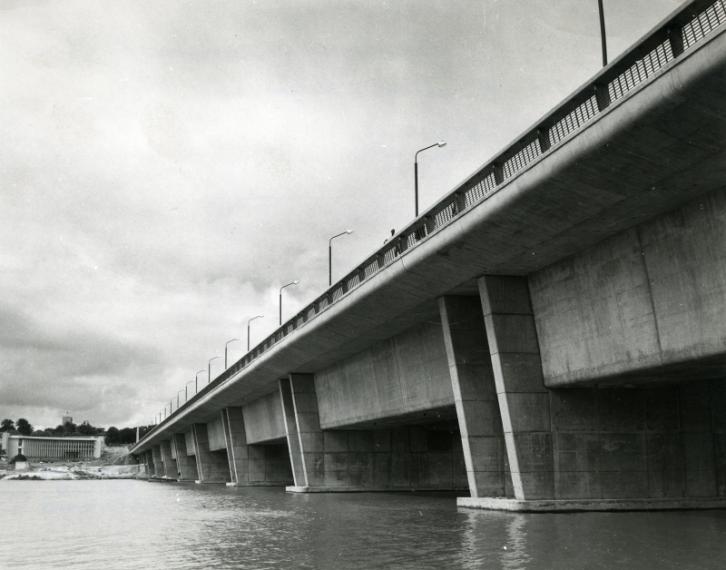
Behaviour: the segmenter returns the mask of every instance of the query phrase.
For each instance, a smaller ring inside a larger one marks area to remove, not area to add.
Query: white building
[[[2,436],[2,449],[6,451],[8,460],[20,453],[29,460],[70,461],[85,460],[100,458],[104,440],[104,436],[70,437],[35,436],[14,435],[4,432]]]

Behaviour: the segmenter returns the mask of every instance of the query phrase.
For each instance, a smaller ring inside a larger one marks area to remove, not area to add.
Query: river
[[[454,497],[407,494],[287,494],[277,488],[232,488],[123,480],[78,481],[0,481],[0,502],[3,514],[0,535],[0,569],[192,569],[232,568],[389,569],[570,568],[726,568],[726,511],[639,513],[517,514],[456,509]]]

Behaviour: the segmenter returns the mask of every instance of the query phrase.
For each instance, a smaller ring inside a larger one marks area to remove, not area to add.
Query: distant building
[[[74,461],[100,458],[104,440],[103,436],[74,437],[31,436],[13,435],[5,431],[2,435],[2,449],[6,451],[8,458],[14,457],[18,454],[22,454],[30,460],[64,461]]]
[[[67,410],[64,416],[62,416],[62,420],[61,425],[65,425],[67,423],[73,423],[73,419],[72,416],[70,416],[68,411]]]

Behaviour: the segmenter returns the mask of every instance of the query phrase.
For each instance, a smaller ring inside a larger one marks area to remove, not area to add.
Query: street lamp
[[[602,55],[603,67],[607,66],[607,55],[606,34],[604,13],[603,0],[598,0],[599,16],[600,23],[601,41]]]
[[[196,379],[195,381],[190,381],[185,384],[184,393],[185,391],[185,404],[188,400],[188,386],[193,383],[196,383]]]
[[[263,318],[265,316],[263,315],[257,315],[247,320],[247,352],[249,352],[250,348],[250,323],[255,320],[259,318]]]
[[[283,324],[282,323],[282,291],[286,288],[293,285],[297,285],[299,282],[299,280],[295,280],[282,286],[279,291],[279,325]]]
[[[225,344],[224,366],[225,370],[226,370],[228,366],[228,345],[233,342],[238,341],[241,339],[235,338],[228,340]]]
[[[195,396],[198,392],[198,375],[205,372],[206,371],[202,369],[198,371],[197,370],[195,377]]]
[[[215,356],[208,360],[208,368],[207,372],[208,376],[208,385],[211,381],[211,362],[222,357],[218,356]]]
[[[419,203],[418,196],[418,157],[419,153],[434,147],[442,147],[448,144],[444,141],[438,141],[438,142],[420,149],[415,153],[414,169],[415,179],[415,217],[418,217],[419,210],[418,203]]]
[[[335,239],[344,235],[349,235],[353,233],[354,230],[348,229],[344,231],[329,238],[329,286],[333,285],[332,284],[332,241]]]

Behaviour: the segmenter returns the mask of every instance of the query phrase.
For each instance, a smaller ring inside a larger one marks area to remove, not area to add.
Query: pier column
[[[163,466],[163,476],[172,479],[177,479],[178,473],[176,460],[172,457],[171,444],[171,440],[166,440],[161,442],[160,446],[161,458]]]
[[[224,483],[229,481],[229,467],[224,452],[215,452],[210,450],[207,428],[207,424],[201,423],[195,423],[192,427],[196,457],[198,476],[197,482],[202,483]]]
[[[511,480],[506,468],[506,452],[492,365],[479,298],[474,296],[448,296],[439,299],[439,307],[449,368],[471,497],[499,497],[511,492]]]
[[[539,348],[526,277],[484,276],[478,280],[487,338],[490,352],[515,499],[541,499],[554,497],[553,451],[549,396],[544,386]]]
[[[146,466],[147,473],[147,477],[154,477],[154,468],[153,455],[151,449],[143,453],[143,459]]]
[[[153,472],[152,477],[162,477],[164,474],[164,470],[161,457],[161,451],[160,446],[153,446],[152,449]]]
[[[323,434],[320,426],[314,380],[314,374],[290,374],[288,378],[280,380],[281,398],[289,451],[295,486],[292,490],[302,490],[306,488],[323,485],[324,474]]]
[[[178,481],[194,481],[198,479],[198,474],[196,462],[194,455],[190,455],[186,445],[186,439],[184,434],[173,434],[173,442],[175,446],[178,475]]]
[[[231,481],[228,485],[241,486],[247,485],[249,481],[249,455],[241,407],[228,407],[221,411],[225,437],[230,477]]]
[[[243,411],[241,407],[229,407],[221,411],[227,446],[227,455],[231,479],[230,486],[282,486],[290,483],[291,475],[286,465],[287,457],[280,457],[281,445],[248,445],[244,426]]]

